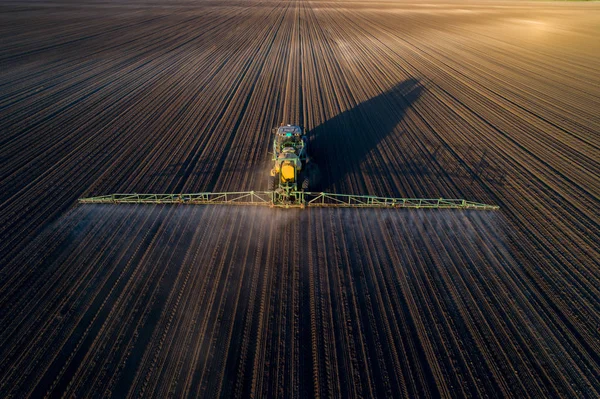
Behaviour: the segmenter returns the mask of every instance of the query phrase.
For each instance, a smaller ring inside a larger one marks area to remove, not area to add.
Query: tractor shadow
[[[389,90],[360,104],[328,120],[310,131],[309,136],[309,154],[319,168],[318,179],[311,179],[311,191],[331,191],[338,190],[340,184],[346,176],[359,170],[360,165],[370,152],[378,146],[395,128],[405,115],[406,111],[421,95],[423,88],[417,79],[408,79],[398,84]]]
[[[426,195],[431,192],[452,196],[452,192],[442,192],[445,188],[443,184],[433,187],[419,186],[420,182],[451,182],[456,185],[455,190],[462,192],[474,184],[484,183],[495,188],[504,186],[506,174],[501,161],[493,152],[459,145],[451,149],[443,142],[434,143],[430,140],[428,145],[390,148],[387,152],[392,158],[392,163],[365,162],[372,151],[378,148],[383,154],[386,150],[384,146],[388,136],[393,135],[393,139],[399,143],[420,141],[419,131],[404,131],[396,128],[403,119],[407,111],[422,94],[425,89],[417,79],[408,79],[398,84],[389,90],[360,104],[328,120],[310,131],[308,151],[312,161],[318,166],[318,180],[311,178],[310,191],[349,192],[356,186],[362,190],[368,191],[363,176],[374,181],[383,182],[386,178],[391,183],[391,174],[397,173],[394,177],[404,183],[406,187],[390,187],[393,195],[405,195],[409,189],[412,194]],[[407,140],[406,134],[412,136]]]

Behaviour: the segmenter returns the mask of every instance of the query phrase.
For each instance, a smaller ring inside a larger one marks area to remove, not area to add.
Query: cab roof
[[[277,130],[277,134],[287,134],[289,133],[297,135],[301,135],[303,130],[299,127],[295,125],[283,125],[285,126],[280,126]]]

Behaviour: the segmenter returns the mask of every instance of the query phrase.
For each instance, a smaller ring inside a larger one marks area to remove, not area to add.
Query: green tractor
[[[298,126],[288,124],[274,129],[273,156],[274,165],[270,174],[270,189],[275,192],[276,200],[283,204],[294,204],[303,202],[302,196],[298,194],[309,189],[310,181],[309,175],[306,132]]]

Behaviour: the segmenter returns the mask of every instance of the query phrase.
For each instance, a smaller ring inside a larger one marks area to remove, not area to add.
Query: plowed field
[[[78,397],[302,397],[600,397],[600,3],[594,2],[447,1],[443,2],[359,1],[106,1],[86,0],[79,2],[17,1],[0,3],[0,397],[55,396]],[[234,207],[76,205],[77,198],[118,192],[161,193],[266,190],[272,128],[282,123],[297,123],[309,129],[310,151],[323,174],[317,190],[341,193],[437,198],[462,198],[501,206],[500,211],[310,209],[305,211]]]

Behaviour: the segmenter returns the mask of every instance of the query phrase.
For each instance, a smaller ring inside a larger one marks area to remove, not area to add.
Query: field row
[[[0,65],[0,326],[0,393],[42,395],[50,392],[83,397],[110,391],[114,396],[311,396],[600,396],[600,279],[599,275],[600,195],[600,81],[597,3],[494,4],[314,1],[182,2],[105,4],[90,0],[79,4],[0,5]],[[284,212],[269,209],[75,206],[77,197],[115,193],[168,193],[267,189],[271,129],[281,123],[297,123],[309,129],[309,153],[321,170],[322,179],[311,191],[435,198],[459,198],[500,205],[499,213],[319,210]]]
[[[16,258],[14,264],[29,263],[39,274],[10,315],[2,315],[18,321],[2,331],[3,352],[1,392],[39,394],[62,391],[67,395],[89,396],[107,391],[115,395],[264,396],[290,394],[302,397],[313,394],[336,396],[481,396],[485,394],[591,396],[599,393],[592,359],[573,337],[547,333],[561,329],[546,313],[552,310],[526,284],[523,273],[509,251],[503,217],[496,213],[440,211],[329,210],[293,211],[231,207],[163,207],[83,205],[67,215],[28,247],[28,259]]]

